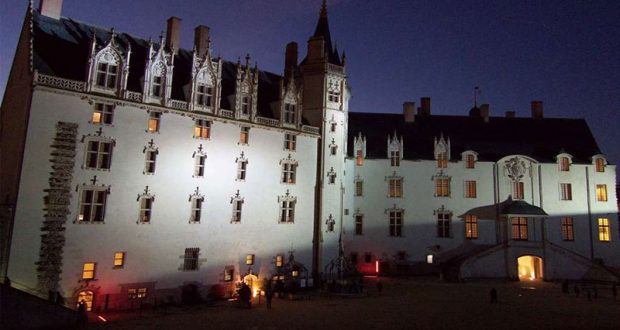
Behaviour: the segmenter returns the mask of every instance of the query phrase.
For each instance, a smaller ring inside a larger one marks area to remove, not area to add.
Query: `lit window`
[[[560,171],[569,171],[570,162],[568,157],[560,157],[559,160],[559,167]]]
[[[153,197],[149,196],[141,196],[140,199],[140,207],[139,222],[142,223],[150,223],[151,218],[152,214],[152,206],[154,199]]]
[[[434,255],[430,254],[426,256],[426,260],[427,264],[433,264],[433,256]]]
[[[519,181],[513,181],[512,184],[512,198],[516,200],[520,200],[524,199],[524,183]]]
[[[599,241],[603,241],[607,242],[611,240],[609,219],[607,218],[598,218],[599,234]]]
[[[512,230],[512,239],[515,240],[528,240],[528,223],[527,218],[523,217],[513,217],[511,218]]]
[[[396,237],[402,237],[402,229],[403,225],[402,212],[401,210],[392,210],[390,211],[389,212],[389,236]]]
[[[604,159],[602,158],[596,158],[595,165],[596,163],[596,172],[605,172],[605,168],[606,164]]]
[[[296,179],[296,172],[297,164],[295,163],[287,161],[282,163],[282,181],[280,182],[285,183],[294,184]]]
[[[440,168],[447,168],[448,160],[447,152],[441,152],[437,154],[437,167]]]
[[[465,183],[465,198],[476,198],[477,196],[476,181],[472,181],[466,180]]]
[[[241,110],[243,115],[247,115],[249,114],[250,100],[249,96],[245,95],[243,96],[242,97],[241,106]]]
[[[470,169],[475,168],[475,156],[471,154],[467,154],[466,156],[465,154],[465,168],[466,168]]]
[[[296,120],[296,108],[295,104],[285,103],[284,116],[284,122],[288,124],[295,124]]]
[[[196,103],[201,106],[206,107],[211,107],[212,105],[213,93],[213,88],[203,84],[198,84],[196,92]]]
[[[107,193],[107,187],[85,187],[81,190],[78,220],[81,223],[98,222],[102,222],[104,221]]]
[[[572,200],[572,187],[570,183],[561,183],[560,186],[560,199],[563,200]]]
[[[357,166],[362,166],[363,164],[363,151],[361,150],[357,150],[356,157],[356,162]]]
[[[469,239],[477,239],[478,237],[478,216],[474,215],[465,215],[465,230],[466,238]]]
[[[113,262],[114,268],[121,268],[124,266],[125,252],[115,252],[114,257],[114,264]]]
[[[363,181],[359,180],[357,181],[355,181],[355,196],[363,196]]]
[[[286,133],[284,137],[284,149],[290,151],[295,151],[296,149],[296,135],[288,133]]]
[[[562,240],[567,241],[573,241],[574,239],[574,229],[573,218],[571,217],[562,217],[561,220],[561,228]]]
[[[234,200],[233,203],[233,209],[232,222],[234,223],[238,223],[241,221],[242,209],[243,204],[243,200]]]
[[[391,166],[399,166],[400,164],[400,152],[398,151],[391,151],[390,154],[390,158]]]
[[[108,125],[112,124],[113,120],[114,109],[115,107],[111,104],[95,103],[94,109],[91,122],[94,124],[104,124]]]
[[[195,158],[194,177],[202,177],[204,176],[205,168],[206,155],[201,154],[197,154],[196,153]]]
[[[248,161],[244,159],[245,160],[238,160],[238,164],[237,179],[239,181],[244,181],[246,178],[247,169]]]
[[[97,86],[102,87],[108,89],[112,89],[116,88],[116,84],[118,72],[118,66],[113,64],[107,63],[99,63],[97,67],[97,71],[96,75],[97,77],[96,81]]]
[[[253,265],[254,263],[254,259],[255,255],[253,254],[248,254],[246,257],[246,265]]]
[[[394,179],[389,179],[389,189],[388,196],[390,197],[397,198],[402,197],[402,179],[400,178],[396,178]]]
[[[159,112],[150,112],[149,114],[148,127],[148,132],[153,133],[159,132],[160,126],[161,113]]]
[[[95,274],[96,264],[93,262],[88,262],[83,264],[83,268],[82,279],[87,280],[91,280],[95,278]]]
[[[207,139],[210,138],[210,134],[211,122],[204,120],[200,119],[196,119],[195,122],[194,133],[194,137],[197,138],[203,138]]]
[[[205,199],[201,196],[192,196],[191,199],[191,214],[190,221],[193,222],[200,222],[201,218],[202,209],[202,205]]]
[[[161,97],[163,93],[162,94],[163,90],[162,85],[163,80],[162,76],[154,76],[152,82],[152,96],[157,97]]]
[[[284,262],[284,256],[282,255],[277,255],[275,260],[275,264],[278,268],[283,266]]]
[[[355,235],[363,235],[363,215],[356,215],[355,218]]]
[[[127,292],[128,294],[128,298],[131,299],[139,299],[146,298],[147,294],[147,288],[137,288],[139,289],[133,288],[129,288]]]
[[[449,197],[450,195],[450,178],[442,177],[436,177],[435,180],[435,196],[438,197]]]
[[[282,200],[280,203],[280,223],[294,223],[295,200]]]
[[[227,282],[231,282],[233,281],[234,273],[234,266],[226,266],[224,273],[224,281]]]
[[[111,165],[111,160],[113,148],[113,142],[109,140],[95,140],[89,139],[86,143],[87,147],[84,168],[91,169],[110,169]]]
[[[446,238],[450,238],[451,236],[451,213],[445,212],[438,212],[437,215],[437,237]]]
[[[93,296],[94,296],[93,292],[91,291],[82,291],[80,292],[79,292],[77,301],[78,305],[82,302],[84,303],[86,307],[86,311],[92,311]]]
[[[242,144],[248,144],[249,142],[249,132],[250,128],[248,127],[241,127],[240,134],[240,138],[239,143]]]
[[[607,191],[606,184],[597,184],[596,187],[596,191],[597,201],[608,201]]]
[[[147,174],[154,174],[155,170],[156,160],[157,154],[157,150],[150,149],[145,151],[145,162],[144,173]]]
[[[185,251],[184,257],[183,268],[181,268],[185,271],[193,271],[198,270],[199,252],[199,248],[186,248]]]

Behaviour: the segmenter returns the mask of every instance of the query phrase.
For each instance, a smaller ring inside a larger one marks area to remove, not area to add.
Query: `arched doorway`
[[[526,280],[538,280],[543,279],[543,262],[542,258],[535,256],[528,256],[522,256],[517,259],[518,269],[518,276],[521,281]]]
[[[243,282],[252,290],[253,296],[256,296],[258,294],[260,285],[258,281],[258,277],[252,274],[248,274],[243,278]]]
[[[92,291],[82,291],[78,293],[77,303],[79,308],[79,303],[83,301],[86,307],[86,311],[90,311],[92,310],[93,298],[94,295]]]

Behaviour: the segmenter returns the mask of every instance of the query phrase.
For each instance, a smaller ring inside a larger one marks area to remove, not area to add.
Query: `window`
[[[246,257],[246,265],[253,265],[254,263],[254,259],[255,255],[253,254],[248,254]]]
[[[284,136],[284,149],[290,151],[295,151],[296,149],[296,135],[288,133],[287,132]]]
[[[288,124],[295,124],[296,120],[296,108],[295,104],[285,103],[284,116],[284,122]]]
[[[511,218],[512,228],[512,239],[515,240],[528,240],[528,223],[527,218],[523,217],[513,217]]]
[[[294,218],[295,200],[282,200],[280,203],[280,223],[292,223],[294,222]]]
[[[437,155],[437,167],[440,168],[447,168],[448,160],[447,152],[439,152]]]
[[[186,248],[185,250],[183,268],[181,268],[185,271],[193,271],[198,270],[198,266],[199,248]]]
[[[524,183],[519,181],[513,181],[512,184],[512,195],[513,199],[520,200],[524,199]]]
[[[331,184],[335,184],[336,182],[336,174],[337,173],[333,172],[333,168],[332,167],[332,171],[328,173],[328,183]]]
[[[248,144],[249,142],[249,132],[250,128],[248,127],[241,127],[240,133],[240,137],[239,144]]]
[[[595,162],[596,168],[596,172],[605,172],[605,165],[606,167],[605,160],[602,158],[596,158]]]
[[[200,119],[196,119],[195,122],[194,133],[194,137],[197,138],[202,138],[206,139],[210,138],[210,134],[211,122],[206,120]]]
[[[144,173],[147,174],[154,174],[155,171],[156,159],[158,153],[157,150],[150,149],[145,151],[145,162]]]
[[[154,198],[151,196],[144,196],[140,197],[140,207],[139,222],[142,223],[150,223],[152,212],[152,206]]]
[[[225,268],[224,275],[224,281],[227,282],[231,282],[233,281],[234,271],[234,266],[228,266]]]
[[[561,230],[562,240],[567,241],[573,241],[574,239],[574,229],[573,218],[571,217],[562,217],[561,220]]]
[[[445,212],[438,212],[437,215],[437,237],[446,238],[450,238],[451,236],[451,213]]]
[[[147,294],[147,288],[131,288],[127,290],[128,294],[128,298],[131,299],[139,299],[146,298]]]
[[[296,169],[297,165],[296,163],[288,162],[283,162],[282,165],[282,181],[280,182],[285,183],[294,184],[296,179]]]
[[[150,133],[154,133],[159,132],[160,126],[161,113],[159,112],[150,112],[149,114],[148,127],[148,132]]]
[[[367,253],[364,254],[364,259],[365,263],[371,263],[372,261],[372,254],[367,252]]]
[[[95,275],[96,263],[92,262],[88,262],[83,264],[83,268],[82,279],[85,280],[91,280],[95,278]]]
[[[465,168],[471,169],[475,168],[475,156],[472,154],[468,154],[466,155],[465,156]]]
[[[336,87],[331,88],[333,89],[328,90],[328,100],[331,102],[339,102],[340,98],[340,93]]]
[[[245,181],[246,177],[248,161],[244,159],[243,160],[239,159],[238,162],[237,181]]]
[[[282,255],[277,255],[275,261],[275,266],[279,268],[283,266],[284,262],[284,256]]]
[[[611,240],[610,229],[609,219],[607,218],[598,218],[599,234],[599,241],[609,242]]]
[[[84,167],[88,169],[110,169],[111,165],[111,160],[113,148],[113,142],[108,140],[87,140],[86,157]]]
[[[393,211],[389,211],[389,236],[396,237],[402,237],[402,227],[403,223],[402,214],[402,210],[391,210]]]
[[[569,171],[570,162],[568,157],[560,157],[558,161],[559,163],[559,170],[562,171]]]
[[[331,122],[330,125],[330,130],[331,132],[335,132],[337,127],[337,123],[335,122]]]
[[[112,89],[116,88],[116,84],[118,71],[118,66],[113,64],[105,63],[99,63],[97,67],[97,71],[96,76],[97,76],[96,81],[97,86],[102,87],[108,89]]]
[[[194,162],[194,177],[201,178],[205,175],[205,161],[207,160],[207,156],[202,154],[196,154],[194,157],[195,161]]]
[[[335,145],[331,145],[330,147],[330,151],[331,155],[336,155],[337,153],[337,146]]]
[[[450,195],[450,178],[444,177],[436,177],[435,180],[435,196],[438,197],[449,197]]]
[[[101,187],[96,187],[84,187],[81,192],[78,220],[81,223],[103,222],[104,221],[107,193],[107,188]]]
[[[204,200],[205,199],[201,196],[197,196],[197,195],[191,197],[191,214],[190,221],[193,222],[200,222],[201,218],[202,205]]]
[[[243,200],[234,200],[233,203],[233,209],[232,222],[234,223],[238,223],[241,221],[242,209],[243,204]]]
[[[388,196],[390,197],[397,198],[402,197],[402,179],[400,178],[396,178],[394,179],[389,179],[389,189]]]
[[[249,109],[250,103],[249,105],[250,100],[249,96],[245,95],[242,96],[241,106],[241,110],[243,115],[248,115],[249,113]]]
[[[563,200],[572,200],[572,187],[570,183],[561,183],[560,186],[560,199]]]
[[[358,166],[362,166],[363,164],[363,151],[361,150],[357,150],[356,155],[356,165]]]
[[[472,181],[466,180],[465,183],[465,198],[476,198],[477,196],[476,181]]]
[[[357,265],[358,261],[358,253],[354,252],[353,252],[351,253],[350,254],[350,258],[351,264],[356,265]]]
[[[355,181],[355,196],[363,196],[363,181],[359,180]]]
[[[363,235],[363,215],[356,215],[355,218],[355,235]]]
[[[597,201],[608,201],[607,191],[606,184],[597,184],[596,187],[596,191]]]
[[[161,97],[163,93],[162,83],[163,79],[162,76],[154,76],[152,82],[152,96],[155,97]]]
[[[197,97],[196,98],[196,103],[201,106],[206,107],[210,107],[212,104],[213,92],[213,88],[205,85],[203,84],[198,84],[196,92]]]
[[[396,167],[400,165],[400,152],[398,151],[391,151],[390,154],[390,158],[391,166]]]
[[[474,215],[465,215],[465,230],[466,238],[469,239],[477,239],[479,234],[478,229],[478,216]]]
[[[112,125],[114,110],[115,106],[111,104],[95,103],[94,109],[91,122],[94,124],[101,124]]]
[[[125,252],[115,252],[114,256],[114,260],[113,264],[114,268],[121,268],[124,266]]]

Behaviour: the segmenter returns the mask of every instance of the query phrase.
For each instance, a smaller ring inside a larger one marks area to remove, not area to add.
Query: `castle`
[[[231,294],[240,280],[257,289],[260,280],[275,278],[301,286],[314,286],[351,266],[363,274],[439,274],[447,279],[505,278],[530,280],[586,279],[615,280],[620,266],[618,210],[615,200],[616,167],[606,161],[584,120],[544,118],[542,102],[533,101],[531,118],[490,116],[488,105],[475,106],[465,116],[432,115],[430,98],[404,103],[402,113],[357,113],[349,111],[350,90],[345,56],[332,46],[325,1],[305,55],[300,62],[296,42],[287,44],[282,75],[261,70],[247,58],[233,62],[214,57],[207,26],[196,26],[193,50],[179,48],[180,18],[170,17],[165,35],[153,41],[61,17],[62,0],[42,0],[39,9],[28,9],[1,110],[0,161],[2,231],[1,276],[10,278],[13,286],[32,292],[58,291],[70,303],[84,300],[89,308],[128,308],[138,299],[163,299],[191,294],[205,295],[216,286]]]

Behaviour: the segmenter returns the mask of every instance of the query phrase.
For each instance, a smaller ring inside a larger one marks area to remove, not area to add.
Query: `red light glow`
[[[107,322],[107,318],[106,320],[103,316],[99,315],[98,314],[98,319],[99,319],[103,322]]]
[[[375,269],[376,273],[379,273],[379,263],[378,259],[375,263]]]

